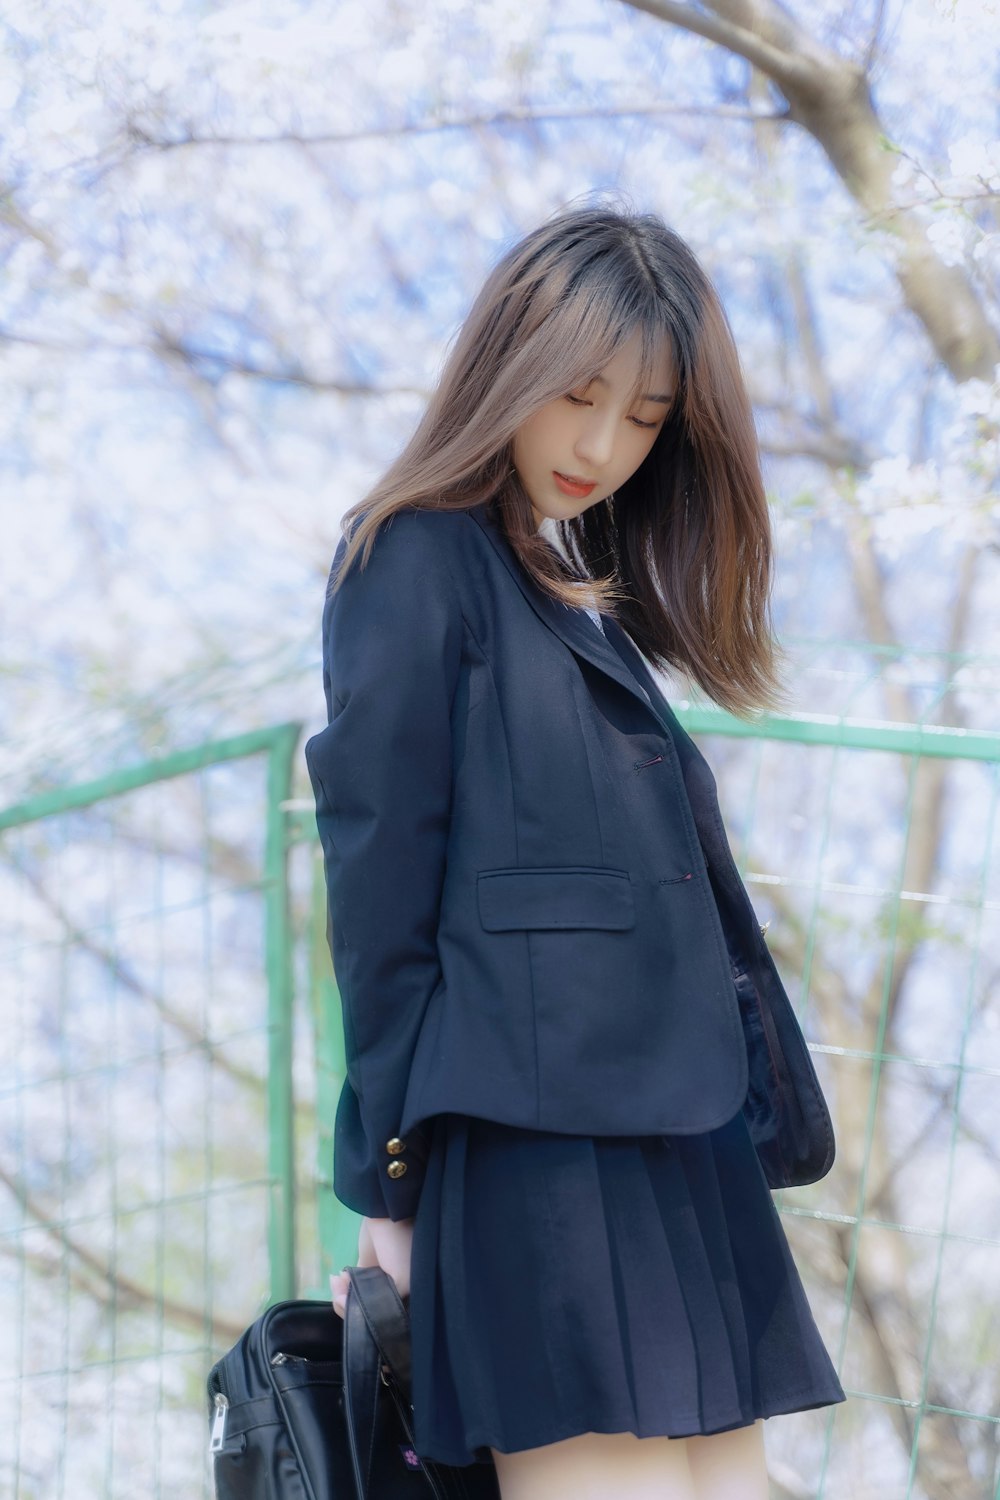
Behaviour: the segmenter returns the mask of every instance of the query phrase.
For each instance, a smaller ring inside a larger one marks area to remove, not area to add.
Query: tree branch
[[[130,131],[131,139],[142,149],[165,151],[212,145],[243,147],[292,144],[307,147],[350,144],[382,139],[436,134],[453,130],[470,130],[506,125],[531,124],[589,119],[640,118],[676,115],[704,115],[740,121],[754,121],[762,116],[755,111],[737,105],[651,101],[634,105],[616,105],[605,109],[591,105],[526,109],[506,109],[485,114],[461,116],[454,119],[419,121],[345,131],[321,132],[304,136],[296,132],[278,132],[264,136],[224,135],[198,136],[194,135],[172,138],[157,137],[145,131]],[[774,111],[764,116],[779,120],[787,117],[783,111]]]
[[[621,0],[626,4],[727,48],[764,72],[786,97],[789,118],[812,135],[872,225],[894,235],[898,248],[896,275],[908,306],[922,323],[940,359],[959,381],[975,377],[990,379],[1000,358],[1000,337],[989,322],[974,283],[963,268],[943,262],[916,211],[896,202],[892,180],[896,156],[876,111],[863,64],[843,58],[814,39],[778,0],[705,0],[705,11],[671,0]]]
[[[76,1265],[77,1269],[71,1272],[71,1280],[88,1291],[100,1302],[162,1308],[164,1316],[176,1326],[185,1326],[201,1332],[205,1328],[206,1316],[203,1310],[164,1296],[113,1269],[98,1256],[75,1238],[45,1210],[14,1175],[0,1165],[0,1180],[16,1199],[25,1215],[57,1243]],[[208,1315],[214,1342],[227,1343],[239,1336],[242,1326],[225,1317]],[[36,1269],[54,1270],[35,1257]],[[91,1278],[97,1279],[97,1288],[93,1286]]]
[[[270,383],[300,386],[313,391],[352,396],[379,398],[404,394],[427,400],[430,391],[426,387],[413,385],[376,386],[360,382],[321,378],[300,370],[285,370],[252,364],[233,355],[231,351],[216,350],[187,343],[157,330],[148,341],[129,342],[88,338],[85,342],[37,336],[0,327],[0,343],[18,344],[51,352],[87,356],[97,350],[125,354],[139,350],[173,360],[201,379],[202,373],[197,367],[199,362],[217,365],[226,373]]]
[[[738,54],[776,80],[795,68],[795,61],[752,30],[736,24],[718,15],[707,14],[677,0],[625,0],[631,7],[699,35]]]

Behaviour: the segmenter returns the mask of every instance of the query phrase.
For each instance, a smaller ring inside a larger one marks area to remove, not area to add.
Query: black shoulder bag
[[[378,1266],[348,1267],[349,1285],[343,1320],[328,1302],[298,1300],[279,1303],[266,1310],[212,1368],[207,1380],[216,1500],[446,1500],[500,1500],[495,1465],[477,1461],[467,1466],[446,1466],[418,1456],[413,1443],[408,1314],[392,1279]]]

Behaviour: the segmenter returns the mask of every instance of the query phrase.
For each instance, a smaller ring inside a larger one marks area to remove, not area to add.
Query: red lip
[[[557,486],[566,494],[575,498],[583,498],[590,494],[596,486],[596,482],[583,483],[569,479],[558,471],[552,471]]]

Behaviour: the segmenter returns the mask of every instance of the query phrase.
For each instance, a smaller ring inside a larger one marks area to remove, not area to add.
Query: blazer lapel
[[[673,736],[680,726],[647,665],[631,638],[613,616],[601,614],[601,617],[607,638],[645,692],[648,700],[663,725]]]
[[[608,635],[641,682],[647,687],[651,704],[667,730],[676,751],[700,839],[710,859],[724,867],[728,864],[728,843],[721,839],[715,781],[709,764],[697,745],[678,720],[633,641],[614,619],[603,617]]]
[[[620,652],[582,613],[553,599],[534,583],[519,562],[500,525],[484,506],[470,509],[469,513],[485,533],[527,601],[544,624],[561,638],[572,651],[609,675],[633,694],[662,721],[662,716],[641,682],[627,667]],[[610,617],[601,615],[606,630],[610,625],[624,635]]]

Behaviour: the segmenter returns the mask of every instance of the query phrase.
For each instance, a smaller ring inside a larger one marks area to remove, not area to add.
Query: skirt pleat
[[[510,1453],[593,1431],[681,1437],[747,1425],[761,1417],[841,1402],[847,1399],[813,1318],[780,1219],[741,1112],[712,1132],[691,1136],[577,1136],[537,1131],[457,1114],[436,1115],[413,1233],[410,1295],[415,1445],[419,1455],[457,1466],[490,1459],[489,1447]]]

